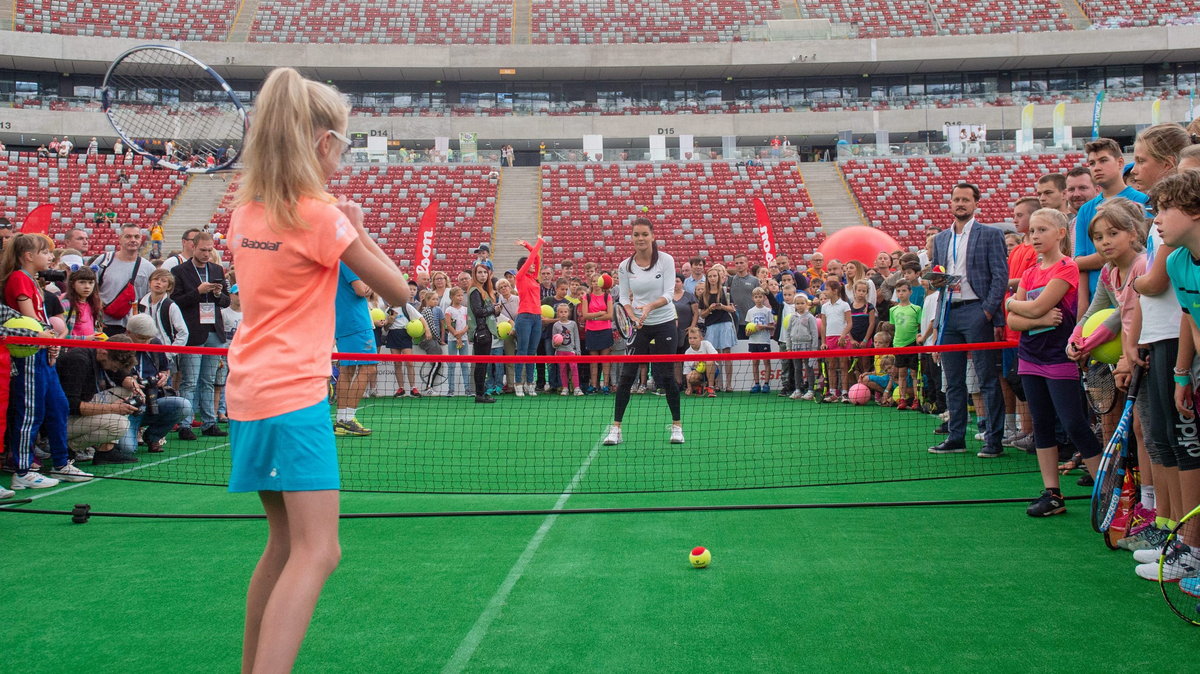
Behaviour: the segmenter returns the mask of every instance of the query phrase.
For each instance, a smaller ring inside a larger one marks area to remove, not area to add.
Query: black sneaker
[[[948,430],[948,422],[942,422],[933,432],[934,434],[941,435],[947,435],[949,431]]]
[[[479,395],[475,396],[475,403],[495,403],[496,401],[495,399],[485,395]]]
[[[986,447],[977,453],[977,457],[982,458],[996,458],[1004,455],[1004,451],[1003,447]]]
[[[1094,480],[1093,476],[1086,472],[1080,477],[1079,477],[1076,483],[1077,485],[1086,487],[1090,487],[1094,486]]]
[[[1062,514],[1066,512],[1065,502],[1060,494],[1055,494],[1048,489],[1044,489],[1038,498],[1029,505],[1027,509],[1027,514],[1032,517],[1046,517],[1059,514]]]
[[[96,452],[92,461],[93,465],[114,464],[123,464],[136,463],[140,460],[131,453],[117,451],[116,449],[103,452]]]
[[[192,441],[197,439],[197,437],[191,428],[185,426],[180,428],[178,435],[181,441]]]
[[[206,436],[217,437],[223,437],[228,436],[228,432],[214,425],[209,427],[202,430],[202,435]]]

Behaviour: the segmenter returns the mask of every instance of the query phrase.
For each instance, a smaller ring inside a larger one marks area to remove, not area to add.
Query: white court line
[[[552,514],[547,516],[509,572],[449,661],[442,669],[443,674],[462,672],[495,621],[516,583],[520,580],[546,536],[557,520],[558,514]],[[558,511],[563,509],[567,501],[579,485],[602,447],[603,435],[594,445],[590,452],[570,482],[559,497],[551,510]]]
[[[152,463],[141,464],[84,482],[72,483],[60,488],[54,488],[50,491],[38,491],[34,494],[27,496],[19,495],[15,498],[34,500],[62,493],[77,488],[104,481],[104,480],[159,465],[229,446],[229,442],[218,445],[171,457],[165,458]]]

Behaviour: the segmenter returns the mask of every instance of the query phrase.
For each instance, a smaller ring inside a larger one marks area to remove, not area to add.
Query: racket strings
[[[176,157],[186,161],[195,156],[203,158],[210,153],[219,156],[227,146],[240,144],[245,128],[244,116],[226,86],[214,78],[206,68],[176,53],[164,49],[149,48],[135,51],[125,56],[111,69],[104,83],[109,95],[109,115],[129,141],[175,141]],[[180,100],[197,97],[213,99],[194,101]]]

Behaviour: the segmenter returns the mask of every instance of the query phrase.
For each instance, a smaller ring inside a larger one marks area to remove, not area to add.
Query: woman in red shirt
[[[517,355],[534,355],[542,332],[541,300],[538,279],[541,266],[540,252],[544,244],[544,240],[540,236],[533,247],[522,239],[515,243],[529,251],[529,255],[518,260],[516,283],[519,300],[518,313],[516,317],[517,347]],[[536,372],[534,363],[521,363],[516,366],[515,394],[519,397],[526,395],[536,396],[535,385]]]

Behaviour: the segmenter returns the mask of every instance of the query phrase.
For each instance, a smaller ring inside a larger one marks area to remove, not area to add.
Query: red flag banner
[[[52,219],[53,209],[53,205],[49,204],[42,204],[29,212],[22,224],[21,233],[30,234],[41,234],[49,237],[49,230]]]
[[[759,198],[754,198],[753,203],[757,224],[758,232],[766,264],[768,265],[775,260],[777,252],[773,231],[769,215],[764,202]]]
[[[417,261],[416,266],[416,272],[430,273],[434,254],[433,240],[438,210],[438,203],[434,202],[427,207],[422,216],[416,237],[415,248]]]

